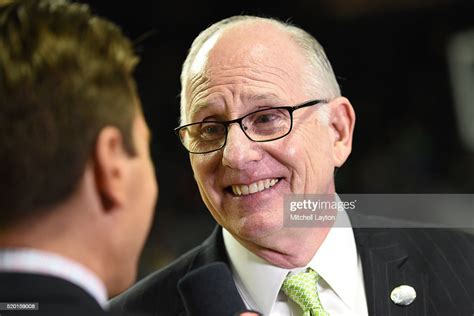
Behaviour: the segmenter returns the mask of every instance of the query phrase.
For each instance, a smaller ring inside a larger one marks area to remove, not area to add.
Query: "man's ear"
[[[123,205],[126,197],[126,188],[125,184],[127,160],[128,156],[124,147],[122,134],[117,128],[108,126],[101,130],[96,140],[94,155],[94,170],[98,194],[104,210],[109,211]]]
[[[329,124],[333,133],[333,160],[336,167],[341,167],[351,153],[352,147],[352,141],[355,123],[355,112],[349,100],[344,97],[339,97],[330,102],[331,110],[330,120]]]

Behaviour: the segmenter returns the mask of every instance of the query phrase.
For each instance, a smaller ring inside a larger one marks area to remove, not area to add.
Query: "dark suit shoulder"
[[[217,228],[209,238],[200,245],[190,250],[168,265],[144,278],[123,293],[112,299],[110,303],[111,311],[116,312],[125,312],[142,313],[148,315],[178,315],[184,312],[184,308],[177,287],[178,281],[189,272],[200,267],[213,262],[226,260],[225,250],[223,244],[221,230]]]
[[[23,315],[54,316],[65,315],[76,316],[83,315],[100,316],[111,315],[103,310],[95,299],[83,288],[66,280],[51,275],[21,272],[2,272],[0,275],[0,302],[34,303],[38,303],[38,310],[31,311],[21,311],[1,312],[1,314],[22,316]]]

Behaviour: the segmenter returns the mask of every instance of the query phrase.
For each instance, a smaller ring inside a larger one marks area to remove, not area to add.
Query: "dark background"
[[[121,25],[125,33],[134,40],[142,61],[137,70],[136,75],[146,117],[153,133],[152,151],[160,187],[160,194],[154,225],[142,256],[139,278],[164,265],[202,241],[214,227],[214,222],[202,203],[193,178],[187,154],[181,147],[172,130],[178,125],[181,64],[193,39],[206,27],[223,18],[237,14],[257,14],[291,21],[314,35],[324,47],[340,83],[343,95],[351,100],[357,115],[353,153],[336,178],[339,193],[474,193],[474,149],[463,143],[458,125],[447,56],[447,46],[453,35],[460,31],[474,29],[474,1],[424,0],[296,0],[280,2],[266,2],[218,1],[204,0],[194,2],[172,1],[82,1],[90,4],[95,12]]]

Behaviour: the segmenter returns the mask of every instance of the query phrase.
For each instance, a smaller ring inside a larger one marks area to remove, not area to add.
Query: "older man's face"
[[[259,143],[249,140],[237,124],[231,124],[225,148],[208,154],[190,154],[191,164],[203,199],[216,221],[239,239],[256,243],[260,240],[289,234],[283,226],[283,194],[302,193],[334,193],[333,175],[334,165],[333,144],[334,138],[330,126],[319,121],[317,115],[319,105],[294,111],[292,132],[284,138],[270,142]],[[306,62],[289,37],[272,26],[264,24],[257,28],[242,26],[226,31],[203,59],[199,58],[192,67],[195,72],[190,78],[186,122],[196,122],[207,120],[231,120],[262,108],[297,104],[322,96],[308,94],[304,89],[303,74]],[[233,194],[232,187],[238,187],[241,192],[252,192],[258,188],[258,192],[240,195]]]

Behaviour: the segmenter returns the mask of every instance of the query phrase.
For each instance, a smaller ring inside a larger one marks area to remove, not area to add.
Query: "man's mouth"
[[[268,179],[260,180],[250,184],[246,185],[245,184],[233,185],[231,187],[232,192],[237,196],[240,196],[252,194],[263,191],[269,189],[275,185],[280,181],[280,178],[271,178],[273,179]]]

